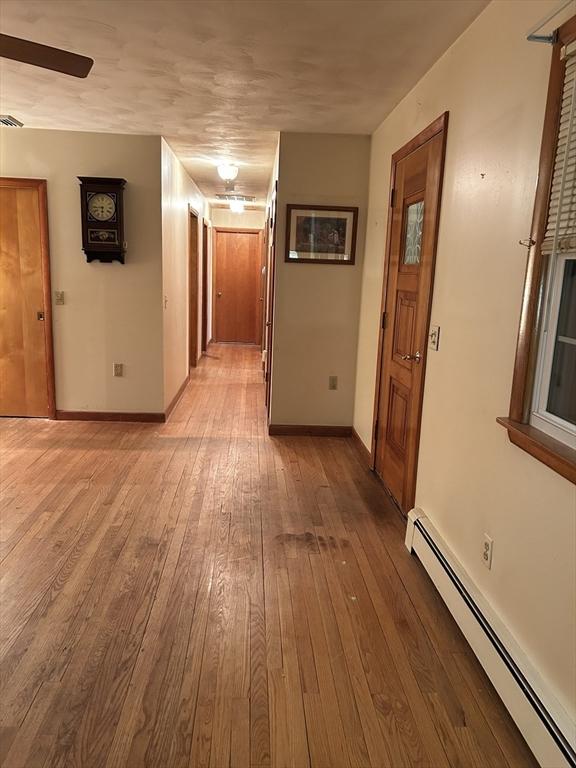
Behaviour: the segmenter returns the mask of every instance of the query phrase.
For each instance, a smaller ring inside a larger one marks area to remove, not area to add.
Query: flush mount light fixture
[[[239,168],[235,165],[231,164],[222,164],[218,166],[218,173],[221,179],[225,181],[233,181],[237,177]]]
[[[230,207],[230,211],[234,213],[243,213],[244,211],[244,202],[241,200],[230,200],[229,207]]]

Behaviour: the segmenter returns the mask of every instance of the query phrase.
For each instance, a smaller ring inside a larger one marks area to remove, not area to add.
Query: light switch
[[[64,305],[65,303],[65,296],[64,291],[55,291],[55,305]]]
[[[429,337],[429,345],[428,343],[429,349],[434,351],[438,351],[439,345],[440,330],[440,326],[430,326]]]

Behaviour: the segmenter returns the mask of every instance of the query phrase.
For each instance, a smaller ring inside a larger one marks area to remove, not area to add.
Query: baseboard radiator
[[[405,546],[416,554],[432,580],[542,768],[576,768],[576,725],[548,688],[535,668],[506,627],[479,592],[437,531],[422,511],[417,508],[409,512]]]

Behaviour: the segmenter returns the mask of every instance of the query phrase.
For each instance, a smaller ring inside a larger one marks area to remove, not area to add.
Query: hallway
[[[3,453],[2,508],[1,746],[3,768],[61,768],[68,766],[123,768],[310,766],[530,768],[537,765],[420,565],[403,547],[404,523],[390,506],[377,481],[361,464],[352,443],[344,438],[271,438],[267,435],[259,352],[252,347],[212,346],[200,363],[170,421],[164,425],[7,419],[0,423]]]

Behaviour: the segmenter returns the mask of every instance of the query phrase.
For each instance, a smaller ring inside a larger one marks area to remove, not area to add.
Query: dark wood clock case
[[[124,262],[125,251],[123,193],[127,181],[120,178],[78,177],[80,182],[81,202],[82,236],[82,246],[88,262],[97,260],[108,263],[115,261]],[[91,197],[100,192],[111,196],[115,202],[115,211],[113,216],[105,221],[98,220],[90,214],[88,203]]]

